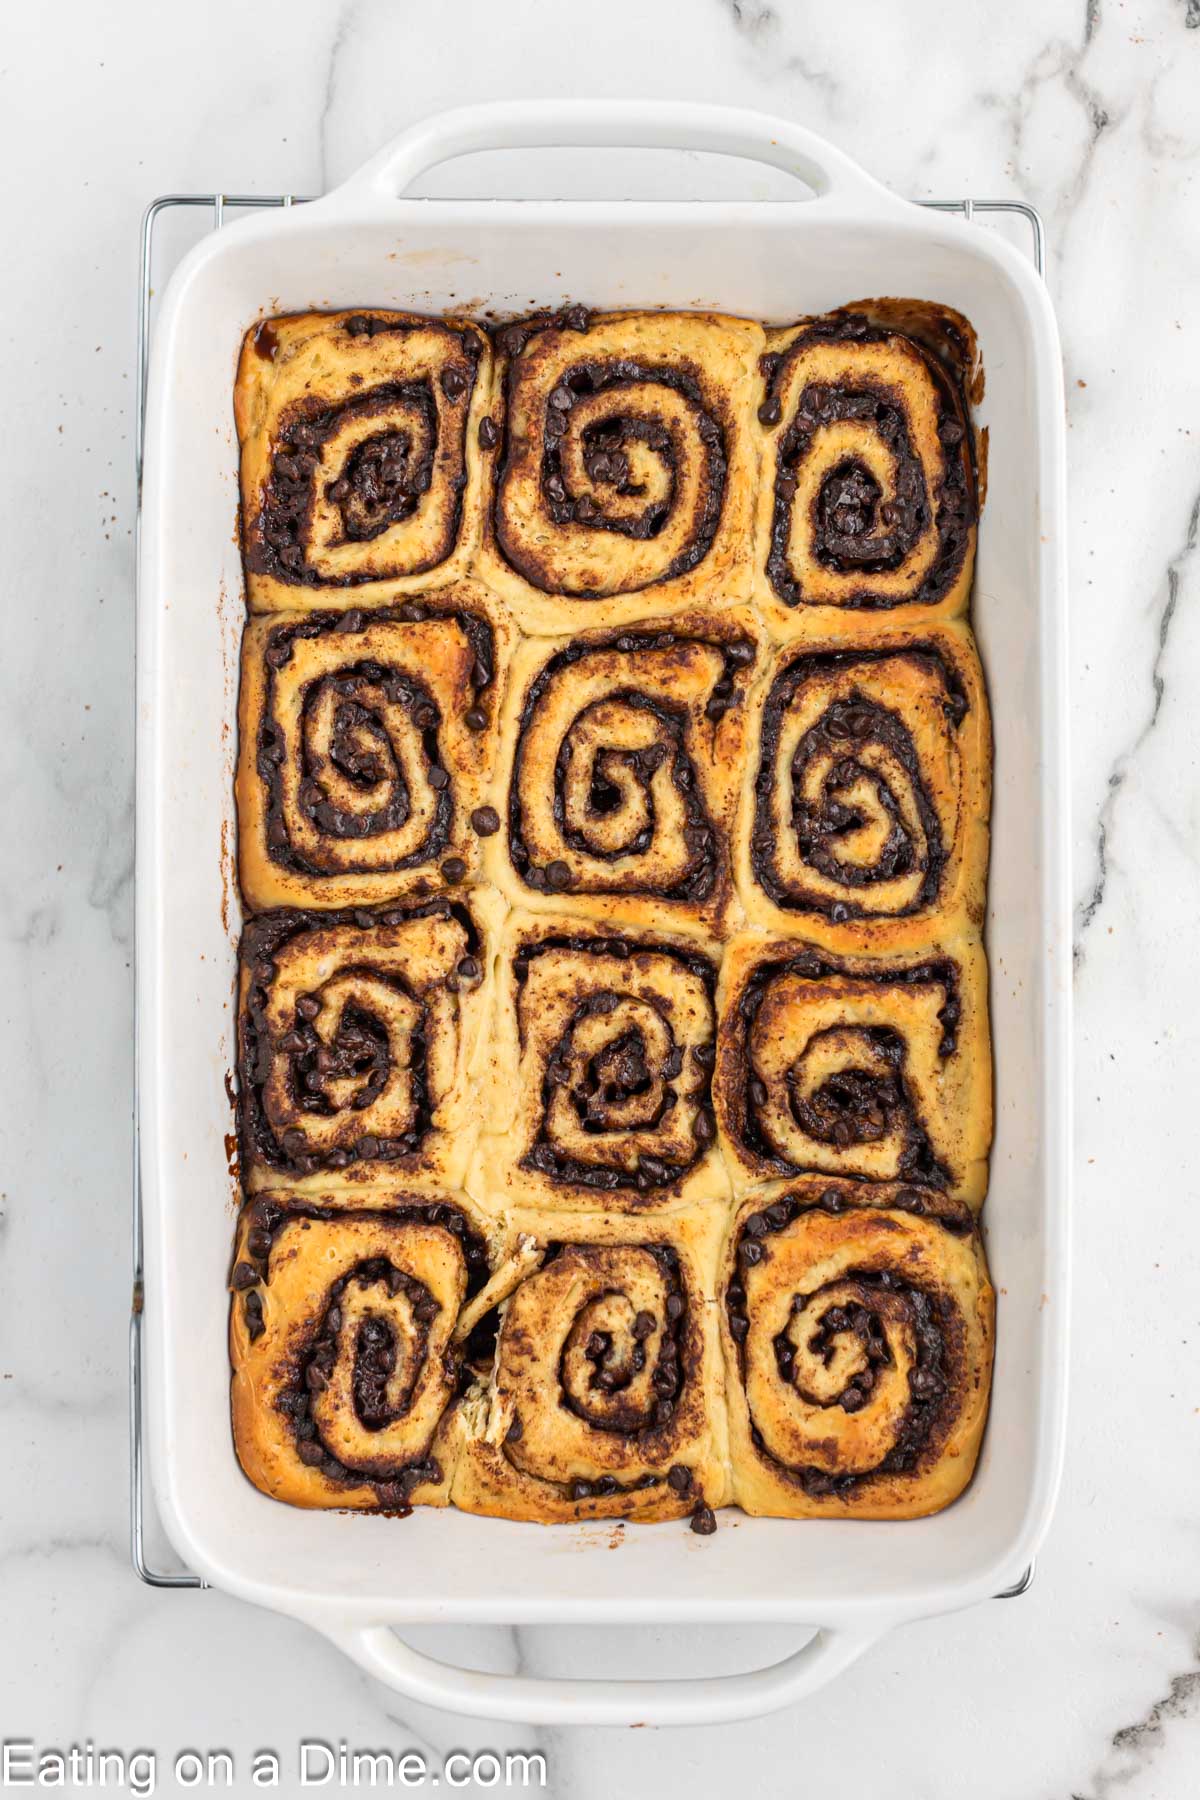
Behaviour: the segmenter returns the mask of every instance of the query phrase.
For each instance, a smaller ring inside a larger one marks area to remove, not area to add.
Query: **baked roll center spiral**
[[[759,414],[768,450],[768,483],[760,499],[760,541],[769,588],[783,606],[818,605],[884,609],[906,604],[934,605],[954,595],[965,601],[973,552],[976,500],[969,430],[961,394],[947,369],[910,337],[874,326],[862,315],[848,312],[775,334],[762,361],[762,397]]]
[[[667,606],[728,583],[723,599],[743,597],[748,586],[742,545],[751,502],[750,397],[755,361],[764,341],[758,326],[714,316],[667,314],[590,315],[574,308],[562,317],[517,321],[497,333],[504,412],[503,439],[497,451],[481,566],[485,576],[516,608],[523,622],[543,629],[570,617],[572,601],[601,609],[605,623],[631,614],[621,597],[647,594],[651,605]]]
[[[468,431],[477,381],[490,360],[485,336],[473,325],[390,313],[307,315],[273,322],[248,335],[239,372],[237,411],[242,447],[244,550],[252,603],[273,607],[287,604],[287,590],[350,588],[388,580],[414,580],[445,564],[461,540],[468,473]]]
[[[541,657],[532,645],[519,659],[508,713],[515,740],[507,789],[508,867],[526,894],[562,896],[589,907],[593,897],[632,904],[635,917],[681,909],[706,918],[719,918],[730,888],[728,841],[747,694],[756,654],[755,640],[736,622],[712,623],[582,638]]]
[[[482,796],[492,762],[498,639],[487,603],[472,589],[386,608],[253,621],[244,640],[240,707],[243,735],[238,781],[241,886],[258,904],[360,902],[458,884],[478,861],[480,849],[469,821]]]
[[[447,1174],[467,1152],[454,1142],[470,1101],[466,1069],[483,995],[479,931],[468,908],[435,901],[418,908],[351,915],[277,915],[249,928],[244,942],[241,1058],[243,1155],[251,1187],[279,1181],[372,1180],[392,1167],[410,1179]]]
[[[233,1274],[234,1419],[241,1459],[258,1484],[300,1504],[405,1507],[418,1489],[423,1499],[445,1502],[450,1470],[440,1460],[462,1381],[465,1352],[459,1323],[466,1303],[487,1278],[487,1252],[467,1213],[453,1203],[337,1215],[282,1206],[265,1199],[254,1202],[242,1222]]]
[[[915,1190],[879,1188],[875,1205],[856,1208],[854,1191],[844,1184],[824,1189],[814,1182],[796,1192],[743,1207],[734,1230],[725,1296],[726,1329],[733,1348],[737,1381],[735,1475],[754,1511],[859,1510],[866,1516],[933,1510],[965,1485],[978,1447],[990,1368],[992,1297],[968,1211]]]
[[[990,1063],[987,1053],[982,959],[968,942],[951,954],[890,962],[834,958],[799,946],[764,953],[758,940],[740,940],[726,976],[715,1087],[719,1117],[732,1152],[749,1175],[764,1176],[821,1171],[869,1182],[906,1180],[977,1199],[982,1195],[990,1130]]]

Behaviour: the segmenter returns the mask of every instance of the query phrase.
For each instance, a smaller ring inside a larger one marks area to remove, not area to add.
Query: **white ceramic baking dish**
[[[895,1626],[987,1598],[1021,1576],[1046,1528],[1058,1480],[1063,1433],[1070,1119],[1063,392],[1055,320],[1041,280],[998,236],[898,200],[825,142],[787,121],[702,106],[553,102],[462,110],[417,125],[332,195],[289,212],[253,216],[205,240],[178,270],[162,308],[152,362],[146,441],[138,684],[138,860],[139,1046],[150,1462],[156,1500],[177,1552],[216,1587],[312,1623],[386,1684],[438,1707],[528,1722],[708,1722],[760,1713],[815,1689]],[[996,716],[996,776],[989,926],[996,1077],[996,1134],[986,1239],[1001,1303],[993,1405],[979,1472],[965,1497],[937,1518],[905,1523],[743,1521],[704,1541],[672,1524],[628,1529],[616,1554],[608,1530],[486,1521],[452,1511],[421,1511],[407,1521],[287,1509],[261,1496],[238,1471],[229,1434],[225,1283],[231,1239],[226,1073],[232,1066],[236,893],[230,889],[231,779],[242,576],[233,535],[237,465],[230,396],[244,328],[263,312],[361,305],[510,312],[579,298],[594,306],[695,306],[780,322],[874,294],[948,302],[974,321],[986,366],[990,469],[973,607]],[[797,1622],[814,1634],[782,1664],[732,1676],[668,1682],[532,1681],[452,1668],[406,1646],[390,1628],[420,1622]],[[533,145],[688,148],[753,159],[799,177],[798,199],[780,202],[500,202],[404,198],[420,173],[466,151]]]

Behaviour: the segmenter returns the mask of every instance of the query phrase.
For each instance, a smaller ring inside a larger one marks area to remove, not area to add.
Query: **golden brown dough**
[[[968,1210],[925,1189],[859,1186],[811,1178],[747,1199],[738,1211],[724,1251],[720,1313],[725,1361],[734,1498],[751,1515],[889,1519],[920,1517],[942,1509],[962,1492],[974,1469],[986,1416],[992,1359],[994,1299],[977,1233]]]
[[[414,1504],[445,1506],[462,1431],[457,1399],[472,1374],[471,1309],[490,1272],[488,1230],[460,1196],[421,1202],[393,1191],[388,1212],[346,1213],[297,1204],[293,1196],[264,1197],[247,1206],[240,1220],[231,1279],[232,1411],[237,1452],[245,1473],[264,1493],[294,1505],[404,1511]]]
[[[810,1173],[849,1176],[864,1182],[901,1180],[931,1186],[979,1208],[985,1195],[992,1112],[985,959],[977,938],[966,934],[896,958],[841,957],[802,941],[743,936],[731,943],[722,968],[714,1097],[723,1146],[739,1193],[756,1180]]]
[[[632,1211],[729,1196],[728,1180],[715,1142],[710,1090],[715,1040],[716,962],[711,954],[693,940],[668,934],[592,926],[571,917],[512,915],[506,920],[497,968],[487,1079],[491,1111],[468,1178],[468,1190],[490,1211],[518,1200],[566,1213],[587,1210]]]
[[[721,1362],[713,1297],[716,1262],[725,1220],[718,1209],[690,1209],[656,1220],[582,1215],[572,1219],[564,1242],[562,1221],[552,1214],[518,1210],[510,1221],[526,1253],[540,1258],[503,1306],[493,1376],[465,1402],[466,1437],[451,1493],[454,1504],[470,1512],[549,1523],[594,1519],[666,1520],[724,1504],[728,1486]]]
[[[751,712],[735,856],[736,880],[747,920],[775,931],[796,931],[838,950],[883,953],[918,948],[934,936],[966,926],[982,927],[986,895],[991,749],[987,702],[973,640],[965,625],[929,625],[916,634],[876,619],[869,634],[852,644],[836,636],[786,645],[776,653]]]
[[[503,827],[485,846],[485,871],[516,904],[635,925],[723,929],[731,907],[730,846],[747,719],[747,696],[761,648],[761,633],[748,609],[725,609],[648,622],[633,628],[522,642],[511,667],[501,730],[503,752],[492,798]]]
[[[345,1204],[363,1205],[362,1188],[458,1186],[474,1140],[499,903],[488,889],[475,889],[468,900],[439,899],[371,912],[270,914],[248,924],[242,937],[239,991],[240,1136],[242,1179],[249,1192],[272,1186],[345,1197]]]
[[[237,780],[240,882],[245,901],[252,907],[355,905],[454,888],[479,871],[479,839],[471,817],[485,796],[496,746],[495,728],[512,631],[496,603],[473,583],[372,611],[275,616],[250,621],[244,634],[239,712],[240,747]]]
[[[464,571],[478,541],[480,502],[478,431],[490,388],[490,346],[485,334],[471,322],[375,310],[365,312],[315,313],[267,319],[246,334],[235,389],[235,415],[240,443],[243,546],[249,606],[254,612],[361,606],[445,583]]]
[[[478,572],[511,606],[523,630],[545,634],[632,621],[706,599],[718,603],[746,598],[750,583],[750,526],[756,458],[751,432],[751,385],[764,338],[761,327],[746,320],[690,313],[587,314],[581,307],[553,318],[519,321],[499,332],[494,415],[504,439],[491,456]]]
[[[871,323],[864,311],[853,309],[769,333],[756,398],[761,471],[757,490],[754,595],[770,628],[780,636],[866,629],[862,616],[894,609],[907,625],[965,612],[971,585],[978,509],[969,424],[960,387],[945,367],[910,336]]]

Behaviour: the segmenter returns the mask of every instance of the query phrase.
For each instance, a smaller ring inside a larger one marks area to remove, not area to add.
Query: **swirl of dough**
[[[236,408],[242,448],[244,554],[252,607],[258,611],[303,604],[306,590],[349,590],[373,584],[419,582],[469,544],[463,538],[470,421],[481,370],[490,357],[484,333],[464,322],[382,312],[311,315],[267,321],[247,338],[240,366]]]
[[[246,1208],[232,1274],[235,1435],[244,1469],[265,1492],[308,1506],[349,1505],[404,1510],[417,1496],[426,1503],[445,1504],[449,1484],[452,1416],[463,1376],[466,1306],[487,1278],[487,1250],[469,1215],[457,1203],[399,1207],[388,1211],[337,1214],[285,1208],[264,1197]]]
[[[733,1234],[725,1293],[725,1323],[737,1378],[736,1411],[743,1428],[734,1465],[755,1510],[897,1516],[927,1512],[947,1503],[969,1479],[983,1422],[991,1357],[992,1294],[969,1212],[916,1189],[875,1189],[872,1204],[858,1206],[853,1188],[809,1183],[797,1191],[743,1206]]]
[[[874,326],[862,315],[850,311],[775,334],[762,364],[763,396],[758,412],[768,448],[768,476],[759,505],[766,580],[777,601],[787,608],[815,605],[883,609],[904,605],[963,607],[969,592],[977,510],[971,439],[962,395],[946,369],[910,337]]]

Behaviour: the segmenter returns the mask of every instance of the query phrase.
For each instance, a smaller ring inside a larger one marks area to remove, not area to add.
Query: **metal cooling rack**
[[[130,1555],[134,1571],[144,1584],[158,1589],[206,1589],[209,1583],[191,1572],[161,1570],[152,1566],[146,1554],[143,1429],[142,1328],[144,1293],[143,1258],[143,1221],[140,1174],[136,1001],[136,950],[135,946],[135,998],[132,1205],[132,1295],[129,1348]],[[206,209],[211,215],[210,229],[220,229],[232,212],[287,208],[303,203],[310,196],[191,193],[160,196],[145,209],[140,231],[137,333],[137,399],[135,435],[137,519],[135,532],[136,564],[140,576],[140,533],[144,442],[153,288],[155,227],[165,212],[174,209]],[[930,209],[958,214],[970,225],[978,215],[1006,214],[1022,218],[1031,230],[1031,258],[1040,276],[1045,273],[1045,232],[1042,218],[1034,207],[1018,200],[959,200],[920,202]],[[998,1599],[1016,1598],[1029,1591],[1037,1566],[1032,1562],[1017,1582],[994,1597]],[[135,590],[135,609],[141,599]]]

